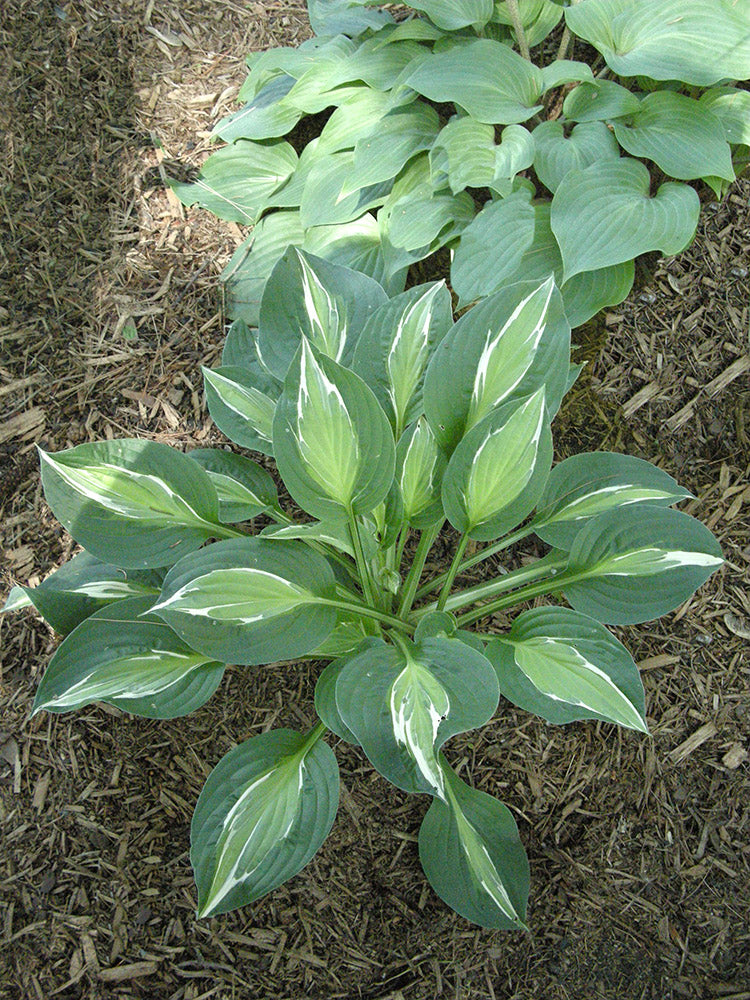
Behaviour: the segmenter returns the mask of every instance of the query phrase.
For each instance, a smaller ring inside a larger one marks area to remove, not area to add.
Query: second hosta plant
[[[217,764],[198,799],[191,827],[199,916],[218,915],[258,899],[297,873],[322,845],[337,812],[339,777],[332,743],[354,743],[387,781],[430,801],[419,832],[419,857],[435,893],[466,918],[489,928],[524,928],[530,872],[512,812],[452,768],[451,738],[488,724],[508,701],[557,725],[591,718],[646,733],[644,691],[632,656],[606,627],[655,619],[685,601],[723,561],[710,530],[671,506],[689,496],[669,475],[643,460],[612,453],[583,454],[553,465],[551,423],[571,382],[570,329],[553,280],[508,285],[454,322],[445,284],[421,285],[390,299],[374,279],[290,249],[275,268],[263,298],[260,329],[232,326],[220,368],[204,371],[209,408],[218,427],[239,447],[270,455],[296,508],[283,510],[272,475],[242,452],[203,448],[186,454],[153,441],[106,441],[41,456],[44,492],[55,514],[84,550],[34,590],[15,589],[6,608],[33,603],[64,637],[38,687],[34,711],[65,712],[99,700],[150,718],[174,718],[196,709],[215,693],[227,664],[241,665],[251,685],[255,669],[302,657],[322,662],[313,700],[316,717],[308,731],[272,730],[242,741]],[[463,572],[534,534],[550,548],[542,558],[488,572],[472,586],[459,585]],[[453,557],[443,570],[426,570],[429,551],[448,521],[457,534]]]

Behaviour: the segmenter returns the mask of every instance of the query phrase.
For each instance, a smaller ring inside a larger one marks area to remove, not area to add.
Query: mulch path
[[[652,734],[650,739],[595,723],[553,728],[508,705],[473,738],[452,740],[449,756],[475,785],[504,799],[517,817],[532,866],[531,935],[478,930],[448,910],[428,888],[417,863],[416,836],[427,803],[390,787],[352,747],[337,747],[343,782],[341,808],[331,836],[308,869],[266,898],[229,916],[197,922],[188,851],[191,810],[208,770],[236,743],[271,726],[309,726],[316,663],[229,671],[220,691],[199,713],[175,722],[152,722],[97,705],[70,716],[28,718],[33,692],[57,640],[31,611],[5,617],[0,626],[0,999],[97,998],[447,1000],[750,1000],[750,823],[748,649],[750,634],[750,361],[748,357],[749,183],[738,183],[724,203],[706,205],[696,245],[677,258],[659,262],[631,298],[580,335],[580,357],[590,362],[556,425],[559,456],[604,446],[657,461],[696,494],[685,508],[709,525],[722,542],[728,564],[696,596],[664,620],[618,631],[642,667]],[[35,445],[56,449],[109,436],[149,436],[181,446],[221,440],[205,412],[199,366],[217,362],[225,325],[216,275],[243,235],[237,227],[182,208],[164,188],[163,172],[201,163],[212,123],[233,106],[247,50],[298,42],[307,31],[303,6],[280,2],[243,4],[220,0],[6,1],[0,21],[0,375],[0,491],[3,594],[13,582],[37,582],[73,551],[41,495]]]

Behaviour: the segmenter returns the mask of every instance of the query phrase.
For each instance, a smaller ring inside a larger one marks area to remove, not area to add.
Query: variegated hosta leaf
[[[258,344],[263,359],[275,376],[283,380],[296,353],[305,337],[321,353],[344,365],[350,364],[360,332],[373,311],[388,300],[381,286],[367,275],[320,258],[291,246],[276,264],[267,283],[261,304]]]
[[[208,406],[211,416],[219,429],[238,445],[272,455],[272,425],[276,406],[275,387],[270,377],[265,377],[242,368],[222,367],[218,369],[210,369],[203,367],[203,372]]]
[[[496,669],[501,693],[513,703],[554,723],[561,724],[588,718],[599,719],[646,732],[644,692],[637,667],[626,648],[595,620],[577,611],[558,607],[547,607],[526,611],[516,618],[510,631],[501,639],[492,640],[486,654]]]
[[[15,587],[0,613],[32,605],[57,633],[65,635],[96,611],[109,604],[131,597],[145,595],[158,595],[163,575],[155,571],[127,570],[114,565],[103,563],[87,552],[80,552],[35,587]]]
[[[443,478],[442,495],[445,514],[456,529],[480,540],[491,540],[516,526],[536,504],[548,476],[552,458],[551,434],[545,404],[544,387],[523,401],[505,404],[494,411],[467,434],[453,453]]]
[[[184,643],[172,629],[150,612],[154,597],[138,597],[127,599],[102,609],[78,625],[57,649],[38,687],[34,703],[34,713],[43,709],[53,712],[69,711],[97,701],[104,701],[131,713],[152,718],[175,718],[195,710],[211,697],[223,675],[225,665],[197,652]]]
[[[385,415],[371,391],[357,375],[316,351],[305,338],[288,373],[274,423],[274,450],[279,471],[290,493],[300,506],[318,518],[341,517],[342,512],[369,513],[384,499],[392,483],[395,453],[392,431]]]
[[[591,519],[573,541],[566,573],[573,581],[565,586],[564,594],[574,608],[607,624],[632,624],[654,619],[674,609],[691,595],[723,562],[720,546],[711,532],[702,524],[686,514],[668,508],[636,504],[627,507],[609,511]]]
[[[349,743],[359,745],[357,738],[342,719],[336,701],[336,686],[341,672],[354,657],[367,649],[387,649],[385,642],[380,638],[361,634],[354,647],[343,653],[323,670],[317,680],[314,695],[316,713],[323,723],[340,738]]]
[[[338,807],[338,768],[331,749],[319,739],[281,728],[252,738],[231,750],[212,771],[198,799],[191,827],[191,857],[198,893],[198,917],[222,914],[258,899],[299,872],[311,860],[330,830]]]
[[[429,638],[418,644],[400,643],[400,648],[378,644],[353,656],[343,668],[336,683],[335,700],[341,719],[356,737],[374,767],[398,787],[411,792],[424,792],[442,797],[446,794],[437,752],[446,740],[458,733],[483,725],[495,712],[498,696],[494,672],[484,656],[457,639]]]
[[[424,417],[420,418],[408,428],[399,441],[396,452],[396,476],[401,493],[404,516],[411,525],[422,530],[444,519],[441,495],[441,483],[447,460],[439,446],[430,426]]]
[[[422,412],[422,383],[429,358],[437,345],[453,324],[450,294],[445,282],[413,287],[379,307],[368,321],[358,342],[352,367],[372,389],[381,405],[389,416],[397,436]]]
[[[102,561],[133,568],[153,568],[170,565],[214,535],[219,522],[217,494],[205,471],[185,455],[159,442],[126,439],[86,444],[52,455],[40,450],[42,481],[46,498],[55,515],[77,542]]]
[[[270,525],[262,530],[261,536],[270,539],[299,539],[305,541],[324,543],[354,558],[354,553],[348,527],[343,520],[332,520],[276,525]]]
[[[281,382],[273,377],[267,368],[259,352],[257,341],[257,329],[249,327],[243,319],[233,321],[228,330],[221,356],[221,368],[239,368],[243,369],[264,387],[264,392],[276,401],[281,391]]]
[[[421,864],[432,887],[442,900],[467,919],[484,927],[511,930],[523,929],[529,888],[529,865],[519,837],[516,823],[507,807],[492,797],[463,783],[440,753],[439,761],[446,793],[444,798],[435,798],[422,823],[419,834],[419,851]]]
[[[153,609],[193,648],[227,662],[257,664],[290,659],[303,655],[321,644],[336,625],[336,610],[328,604],[335,596],[335,581],[327,559],[300,542],[267,540],[249,537],[216,543],[180,561],[166,576],[159,601]]]
[[[233,523],[250,519],[269,509],[278,507],[278,495],[274,481],[267,471],[247,457],[218,449],[207,448],[190,451],[189,456],[206,470],[219,498],[219,518],[226,523]]]
[[[681,500],[690,498],[691,494],[683,488],[669,475],[650,463],[631,456],[605,452],[574,455],[553,467],[539,503],[533,524],[535,532],[547,543],[558,548],[569,549],[578,533],[592,518],[610,509],[637,504],[669,506]]]
[[[570,328],[563,311],[562,300],[551,277],[543,281],[518,283],[493,295],[463,315],[437,348],[425,374],[424,401],[426,416],[441,447],[450,454],[466,432],[503,402],[527,395],[545,385],[547,408],[552,415],[556,412],[565,391],[570,348]]]

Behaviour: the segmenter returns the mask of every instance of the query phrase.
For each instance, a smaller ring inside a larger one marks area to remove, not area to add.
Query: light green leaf
[[[631,624],[655,619],[674,609],[691,595],[723,562],[720,546],[710,531],[695,519],[675,510],[648,505],[636,504],[603,513],[592,519],[573,540],[566,574],[574,580],[565,586],[563,593],[574,608],[607,624]]]
[[[261,140],[283,136],[294,127],[302,115],[301,110],[288,104],[286,100],[296,81],[290,76],[282,75],[271,79],[252,99],[246,106],[221,120],[215,127],[212,134],[228,143],[232,143],[239,139]]]
[[[336,610],[328,604],[335,597],[335,584],[332,570],[324,557],[298,541],[275,541],[248,537],[216,543],[181,560],[166,576],[160,598],[152,609],[193,648],[225,662],[257,664],[303,656],[322,643],[336,625]]]
[[[396,454],[396,476],[403,502],[404,516],[411,525],[422,530],[444,519],[440,489],[443,473],[448,460],[441,450],[429,425],[424,417],[420,418],[406,430],[398,443]]]
[[[548,121],[540,124],[534,131],[535,148],[534,168],[540,180],[551,192],[555,192],[566,173],[572,169],[581,169],[598,162],[619,159],[619,148],[613,135],[603,122],[587,122],[574,127],[569,137],[565,136],[563,125],[555,121]]]
[[[315,150],[316,156],[354,148],[360,139],[370,135],[377,130],[380,121],[396,107],[408,104],[417,99],[415,93],[402,90],[397,93],[390,91],[382,93],[364,85],[359,92],[350,98],[333,112],[320,133]]]
[[[644,4],[639,0],[587,0],[565,9],[566,22],[572,32],[592,44],[600,51],[615,74],[622,77],[646,76],[656,80],[678,80],[698,86],[709,86],[725,79],[745,79],[750,77],[750,14],[745,6],[733,0],[662,0],[657,4]]]
[[[102,609],[78,625],[57,649],[39,685],[34,702],[34,713],[43,709],[53,712],[70,711],[98,701],[104,701],[131,713],[151,718],[175,718],[196,710],[212,696],[223,675],[225,665],[191,649],[167,626],[150,613],[153,597],[135,597]]]
[[[567,119],[578,122],[607,121],[638,113],[640,106],[639,96],[611,80],[599,80],[590,82],[584,82],[569,93],[563,104],[563,112]]]
[[[726,139],[733,144],[739,144],[750,145],[750,91],[740,89],[732,87],[715,87],[701,95],[699,103],[709,110],[721,123],[724,129]]]
[[[398,787],[411,792],[424,792],[444,798],[444,779],[437,757],[438,749],[453,735],[483,725],[497,708],[498,693],[494,671],[483,655],[456,639],[429,638],[416,645],[405,641],[398,647],[374,645],[351,658],[341,671],[336,684],[336,704],[342,721],[355,735],[373,766]]]
[[[217,532],[218,516],[218,496],[206,473],[186,456],[159,442],[126,439],[84,444],[52,455],[40,450],[42,482],[46,498],[55,515],[77,542],[102,561],[142,569],[171,565],[187,552],[196,548]]]
[[[339,198],[343,198],[368,186],[392,180],[408,160],[418,153],[431,147],[439,130],[439,119],[436,111],[421,101],[392,111],[382,118],[373,132],[365,137],[359,138],[354,148],[354,157],[351,169],[345,181]]]
[[[507,808],[489,795],[471,788],[457,777],[441,753],[439,760],[447,795],[445,799],[435,798],[422,823],[419,834],[420,861],[431,886],[441,899],[465,918],[484,927],[511,930],[523,929],[529,888],[529,865],[519,837],[515,821]]]
[[[489,187],[495,187],[499,181],[506,178],[511,179],[519,172],[531,166],[533,162],[535,146],[534,137],[527,129],[520,125],[508,125],[502,130],[500,143],[495,150],[495,175],[489,183]]]
[[[669,475],[650,463],[632,456],[605,452],[598,452],[573,456],[557,464],[550,474],[533,522],[535,532],[547,543],[558,548],[569,549],[582,528],[594,517],[606,511],[635,504],[669,506],[681,500],[690,498],[691,494],[683,488]]]
[[[210,369],[202,368],[209,411],[218,428],[238,445],[272,455],[272,425],[276,407],[275,388],[269,376],[261,382],[260,377],[241,368],[228,368]]]
[[[354,170],[354,151],[343,151],[318,157],[310,169],[300,201],[300,221],[304,227],[336,225],[353,221],[372,208],[381,205],[390,191],[390,184],[386,182],[376,183],[347,195],[346,190]]]
[[[595,80],[591,67],[588,63],[572,60],[562,60],[558,59],[543,67],[542,71],[543,89],[545,93],[558,87],[574,82],[578,83],[583,82],[594,84]]]
[[[278,507],[278,495],[273,479],[267,471],[247,457],[218,449],[207,448],[190,451],[189,456],[206,470],[219,498],[219,518],[224,523],[234,523],[250,519],[271,508]]]
[[[455,252],[451,268],[451,284],[459,296],[459,308],[496,291],[518,268],[521,258],[532,242],[534,230],[534,211],[528,192],[520,191],[506,198],[489,202],[463,232],[460,243]]]
[[[453,117],[441,130],[434,143],[430,156],[432,174],[437,186],[438,179],[444,175],[453,194],[457,194],[468,187],[485,187],[493,180],[496,170],[496,151],[493,126],[479,122],[469,115]]]
[[[657,249],[667,256],[678,253],[690,243],[696,230],[700,206],[698,194],[688,185],[669,182],[661,185],[653,197],[649,195],[650,179],[647,168],[639,161],[626,158],[593,164],[585,169],[568,171],[556,191],[551,207],[551,226],[560,248],[565,269],[565,281],[584,271],[598,269],[627,261],[645,252]]]
[[[360,0],[308,0],[307,5],[310,24],[315,34],[325,36],[342,34],[356,36],[369,29],[377,31],[392,23],[392,16],[383,10],[369,8]]]
[[[541,71],[502,43],[486,39],[477,39],[455,45],[451,48],[434,54],[432,58],[422,63],[405,82],[410,87],[429,99],[438,102],[453,102],[461,107],[476,120],[490,124],[508,124],[526,121],[542,108],[538,101],[543,86]]]
[[[286,142],[263,144],[242,140],[227,146],[210,156],[203,165],[196,180],[191,183],[170,182],[170,186],[180,200],[187,205],[197,204],[223,219],[247,225],[254,224],[266,207],[268,198],[287,181],[296,167],[298,159],[295,150]]]
[[[456,529],[480,540],[489,540],[516,526],[536,503],[548,476],[552,458],[552,443],[545,403],[545,391],[543,386],[523,402],[508,403],[496,409],[465,436],[452,455],[443,479],[442,495],[445,514]]]
[[[0,613],[4,613],[18,610],[34,606],[30,596],[27,593],[27,588],[14,585],[11,589],[5,602],[0,610]],[[35,588],[28,588],[30,590]]]
[[[709,176],[717,176],[727,180],[734,180],[730,146],[725,138],[723,124],[705,105],[684,95],[666,91],[657,91],[644,98],[637,113],[627,118],[613,123],[614,132],[618,142],[631,155],[652,160],[670,177],[686,180]]]
[[[463,0],[458,4],[453,0],[421,0],[408,4],[412,8],[423,11],[437,27],[447,31],[451,31],[470,26],[481,27],[489,21],[494,11],[494,0]]]
[[[348,528],[344,521],[331,520],[279,525],[268,525],[261,533],[261,537],[272,539],[297,539],[305,541],[321,542],[332,546],[337,550],[354,558],[354,553]]]
[[[330,831],[338,806],[338,769],[332,750],[321,740],[283,729],[261,734],[242,743],[227,754],[212,771],[198,799],[191,827],[191,857],[198,893],[198,917],[222,914],[258,899],[299,872],[309,862]]]

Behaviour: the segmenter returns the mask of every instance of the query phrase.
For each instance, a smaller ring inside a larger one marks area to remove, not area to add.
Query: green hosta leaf
[[[19,586],[13,586],[10,591],[7,598],[0,611],[2,613],[19,610],[34,606],[34,603],[29,595],[27,594],[27,590],[32,590],[36,588],[26,588]]]
[[[414,633],[414,642],[419,643],[429,638],[455,638],[458,630],[456,617],[449,612],[441,611],[433,611],[426,614],[420,618]]]
[[[745,6],[733,0],[662,0],[657,4],[644,4],[639,0],[587,0],[565,10],[567,25],[573,33],[591,43],[600,51],[615,74],[624,77],[643,75],[656,80],[678,80],[698,86],[709,86],[723,79],[744,79],[750,76],[750,15]]]
[[[159,601],[152,610],[171,626],[191,647],[223,661],[244,664],[259,664],[300,657],[320,645],[336,625],[336,610],[327,603],[335,597],[335,584],[332,571],[326,559],[300,542],[267,540],[249,537],[216,543],[181,560],[166,576]]]
[[[422,386],[427,363],[436,346],[452,325],[451,297],[445,282],[416,286],[380,306],[369,319],[358,341],[352,366],[373,391],[384,410],[388,413],[397,436],[422,412]]]
[[[545,542],[558,548],[569,549],[582,528],[590,522],[591,518],[612,509],[637,504],[668,506],[692,496],[669,475],[650,463],[631,456],[605,452],[572,456],[556,465],[551,472],[534,519],[535,531]]]
[[[631,155],[652,160],[670,177],[686,180],[709,176],[717,176],[727,180],[734,180],[730,146],[726,140],[722,123],[706,106],[686,96],[667,91],[657,91],[644,98],[637,113],[630,117],[613,123],[614,132],[618,142]]]
[[[592,122],[580,124],[574,127],[569,137],[565,137],[563,125],[555,121],[548,121],[540,124],[534,131],[534,140],[536,148],[534,167],[538,177],[551,192],[555,192],[566,173],[572,169],[580,169],[601,161],[619,159],[619,148],[613,135],[603,122]]]
[[[444,520],[440,489],[441,483],[447,460],[439,446],[430,426],[424,418],[420,418],[408,428],[399,441],[396,452],[396,477],[402,496],[404,517],[412,526],[422,530]]]
[[[431,147],[439,130],[439,120],[436,110],[421,102],[392,110],[382,118],[372,133],[359,139],[355,147],[352,167],[344,182],[340,197],[346,197],[368,186],[392,180],[407,162],[418,153]]]
[[[422,0],[408,4],[413,8],[424,12],[437,27],[447,31],[451,31],[470,26],[481,27],[489,21],[494,11],[494,0],[464,0],[458,4],[453,0]]]
[[[546,384],[548,412],[555,413],[565,391],[570,347],[570,328],[563,312],[560,296],[550,279],[541,284],[525,282],[509,286],[477,305],[463,316],[438,346],[427,370],[424,391],[425,412],[437,439],[444,451],[450,454],[467,431],[499,404],[514,396],[526,396]]]
[[[335,693],[338,680],[342,672],[351,660],[366,649],[376,649],[387,650],[388,648],[382,639],[362,636],[354,651],[335,660],[324,669],[318,678],[315,689],[315,710],[318,716],[329,729],[344,741],[354,745],[359,745],[357,738],[342,719],[336,703]]]
[[[289,248],[276,265],[268,281],[261,304],[258,344],[262,357],[274,375],[283,380],[304,337],[321,353],[344,365],[350,364],[361,331],[374,311],[389,300],[379,284],[366,275],[294,248]]]
[[[495,171],[493,179],[489,183],[489,187],[495,187],[500,179],[513,179],[518,172],[524,170],[532,165],[534,158],[535,143],[532,135],[527,129],[520,125],[508,125],[502,130],[500,143],[495,150]]]
[[[55,515],[77,542],[98,559],[132,568],[154,568],[170,565],[214,535],[218,522],[218,498],[208,475],[187,456],[159,442],[125,439],[84,444],[53,455],[40,451],[42,482],[46,498]]]
[[[600,719],[647,733],[644,693],[637,666],[625,647],[594,619],[571,609],[547,607],[526,611],[517,618],[506,637],[491,641],[486,652],[497,672],[501,693],[515,704],[552,722],[560,724],[588,718]]]
[[[526,121],[542,108],[538,101],[543,86],[541,71],[502,43],[486,39],[475,39],[455,46],[445,51],[437,53],[417,67],[405,82],[410,87],[431,100],[439,102],[453,102],[461,107],[476,120],[490,124],[508,124]]]
[[[458,530],[480,540],[494,539],[516,526],[536,504],[546,481],[552,461],[552,439],[546,410],[544,386],[524,401],[505,404],[496,409],[465,436],[452,455],[443,479],[442,494],[444,510],[450,522]]]
[[[459,296],[459,308],[464,306],[497,290],[518,269],[522,256],[532,243],[534,230],[534,212],[528,192],[520,191],[503,199],[489,202],[464,231],[459,245],[456,249],[451,267],[451,284]]]
[[[373,621],[347,613],[341,612],[338,617],[338,623],[328,637],[321,645],[311,652],[310,657],[317,659],[331,659],[350,655],[360,648],[363,641],[372,638],[371,627]]]
[[[399,89],[399,81],[423,59],[429,58],[429,50],[413,40],[403,40],[395,44],[385,45],[380,37],[372,36],[361,43],[343,68],[346,81],[362,81],[374,90],[382,92]]]
[[[556,3],[549,0],[519,0],[518,7],[521,20],[528,45],[532,48],[540,43],[554,28],[559,22],[563,15],[561,8]],[[493,17],[494,22],[512,27],[513,21],[508,11],[507,4],[501,0],[495,4],[495,11]],[[511,35],[515,39],[515,30]]]
[[[434,251],[459,234],[475,216],[475,206],[472,198],[466,192],[455,196],[445,192],[434,193],[424,192],[414,197],[404,197],[386,204],[378,217],[383,218],[383,210],[387,211],[385,231],[388,238],[395,247],[411,251],[418,251],[427,248],[424,253],[419,253],[415,259],[419,259]]]
[[[251,738],[228,753],[212,771],[198,799],[191,827],[191,857],[198,893],[198,917],[224,913],[254,901],[295,875],[310,861],[329,833],[338,807],[338,770],[334,754],[325,743],[283,728]]]
[[[437,755],[439,749],[449,737],[485,724],[497,708],[498,692],[494,670],[484,656],[456,639],[429,638],[418,644],[404,642],[398,647],[375,645],[352,657],[343,668],[336,683],[336,703],[341,719],[356,737],[374,767],[398,787],[411,792],[422,792],[445,797],[444,779]]]
[[[243,447],[259,451],[265,454],[272,455],[272,427],[276,404],[276,385],[270,376],[263,378],[242,368],[222,368],[216,369],[202,368],[209,412],[217,426],[230,440]]]
[[[318,352],[305,340],[289,370],[274,424],[274,448],[279,471],[290,493],[303,509],[320,518],[332,515],[339,518],[346,509],[362,514],[371,512],[386,496],[392,482],[395,454],[392,430],[373,393],[358,376]]]
[[[495,176],[495,156],[494,127],[478,121],[467,115],[453,117],[442,129],[436,139],[430,154],[431,169],[434,178],[444,174],[454,195],[469,187],[483,187],[488,185]]]
[[[354,151],[343,151],[319,157],[312,166],[308,175],[300,201],[300,222],[306,227],[342,224],[355,220],[371,208],[381,205],[385,200],[390,190],[390,184],[386,182],[368,186],[351,194],[344,193],[354,169]]]
[[[401,106],[410,104],[417,99],[417,95],[406,90],[379,92],[364,85],[359,92],[350,98],[333,112],[321,132],[315,148],[315,156],[354,148],[359,140],[370,135],[377,130],[379,123],[388,113]],[[304,150],[300,162],[305,155]],[[309,143],[307,148],[314,143]]]
[[[730,143],[750,145],[750,91],[729,87],[716,87],[705,92],[701,97],[699,103],[709,110],[722,124],[726,138]]]
[[[295,84],[294,77],[281,75],[268,82],[252,99],[246,106],[221,120],[214,128],[213,135],[231,144],[239,139],[260,140],[279,137],[288,133],[296,124],[302,115],[302,111],[288,104],[285,100]]]
[[[399,41],[408,40],[432,42],[445,38],[444,32],[425,19],[419,18],[411,18],[400,22],[393,27],[380,33],[377,40],[379,45],[388,45]]]
[[[710,531],[699,522],[683,513],[666,508],[638,504],[604,513],[592,519],[576,537],[571,548],[566,575],[571,573],[575,581],[565,586],[564,594],[574,608],[607,624],[630,624],[655,619],[674,609],[691,595],[723,562],[720,546]]]
[[[234,523],[250,519],[269,509],[278,507],[278,495],[273,479],[267,471],[247,457],[218,449],[195,449],[189,453],[190,457],[206,470],[219,498],[219,518],[224,523]]]
[[[439,897],[463,917],[485,927],[509,930],[523,929],[529,888],[529,865],[518,835],[516,823],[507,807],[490,796],[463,783],[440,754],[440,765],[447,794],[445,800],[435,798],[422,823],[419,834],[420,861],[430,884]]]
[[[180,200],[187,205],[197,204],[223,219],[247,225],[253,225],[266,207],[268,197],[284,184],[297,166],[297,155],[292,146],[285,142],[262,145],[257,143],[241,140],[212,154],[203,165],[197,179],[192,183],[169,182],[172,189]]]
[[[390,14],[383,10],[374,10],[366,6],[359,0],[307,0],[308,15],[312,29],[316,35],[336,35],[340,34],[357,36],[368,29],[379,30],[393,22]]]
[[[563,105],[563,111],[566,118],[580,123],[596,121],[609,121],[638,113],[640,109],[639,97],[624,87],[610,80],[601,80],[582,83],[568,94]]]
[[[342,521],[330,520],[267,526],[261,533],[262,537],[272,539],[297,539],[305,541],[319,542],[330,545],[339,551],[354,557],[348,526]]]
[[[622,263],[650,250],[658,250],[667,255],[677,254],[691,242],[696,229],[700,206],[698,194],[688,185],[669,182],[661,185],[654,197],[649,196],[650,177],[647,168],[640,162],[629,158],[593,164],[585,169],[568,171],[556,191],[551,207],[551,227],[558,242],[564,263],[566,280],[582,272]]]
[[[252,329],[248,327],[244,320],[236,320],[230,325],[224,345],[221,358],[221,367],[226,368],[242,368],[261,384],[265,383],[265,392],[276,401],[281,391],[281,382],[274,379],[260,356],[257,340],[257,329]]]
[[[57,649],[38,687],[34,703],[34,713],[43,709],[53,712],[70,711],[98,701],[104,701],[128,712],[145,717],[168,719],[185,715],[197,709],[212,696],[223,676],[224,663],[217,662],[189,647],[170,628],[149,612],[154,597],[137,597],[127,599],[100,610],[80,624]]]
[[[595,79],[590,64],[583,62],[563,59],[554,61],[542,68],[543,89],[545,93],[564,85],[575,82],[595,83]]]

